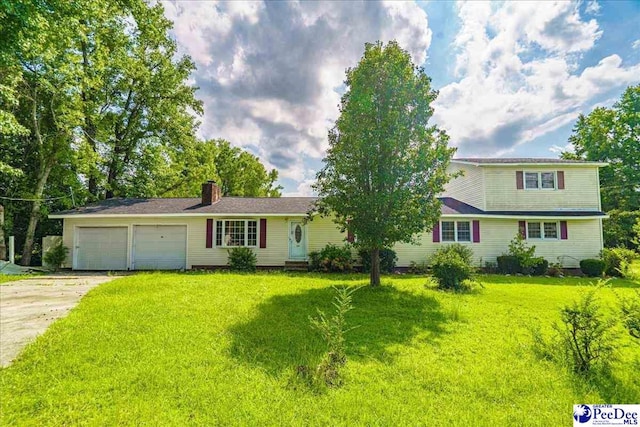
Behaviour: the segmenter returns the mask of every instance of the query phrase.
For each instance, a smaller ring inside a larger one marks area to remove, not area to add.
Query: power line
[[[67,198],[70,196],[65,196],[50,198],[42,198],[38,199],[34,198],[16,198],[10,197],[0,196],[0,199],[15,201],[27,201],[31,202],[38,201],[49,201],[63,199]]]

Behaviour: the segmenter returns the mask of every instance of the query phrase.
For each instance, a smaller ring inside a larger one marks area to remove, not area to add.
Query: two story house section
[[[442,196],[443,208],[441,220],[432,233],[426,233],[421,239],[423,247],[429,255],[444,243],[457,242],[471,245],[478,265],[495,261],[496,257],[506,252],[510,241],[518,234],[522,235],[530,245],[536,245],[536,254],[553,263],[557,262],[566,267],[578,267],[581,259],[597,257],[603,246],[602,233],[602,219],[606,217],[601,210],[599,179],[599,168],[607,165],[603,163],[556,159],[514,158],[458,158],[451,163],[450,172],[462,172],[463,175],[451,181],[446,187]],[[401,265],[418,255],[415,245],[398,245],[397,250],[401,255]]]

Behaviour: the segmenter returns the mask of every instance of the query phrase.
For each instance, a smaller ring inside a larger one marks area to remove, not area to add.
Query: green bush
[[[438,283],[438,286],[442,289],[456,290],[456,291],[469,289],[464,282],[472,279],[473,269],[468,259],[472,258],[461,255],[457,248],[445,247],[436,252],[431,259],[431,268],[432,274]]]
[[[333,244],[328,244],[320,252],[312,252],[309,254],[310,270],[314,271],[331,272],[348,272],[353,270],[353,263],[350,244],[339,247]]]
[[[58,271],[66,259],[69,251],[69,249],[61,243],[57,245],[52,247],[45,253],[43,258],[46,264],[52,267],[54,271]]]
[[[549,276],[556,277],[562,277],[564,273],[564,271],[560,262],[556,262],[558,263],[551,263],[548,268],[547,273]]]
[[[628,297],[620,298],[620,309],[622,316],[622,322],[624,327],[631,336],[639,340],[638,343],[640,343],[640,290],[636,289],[634,295]]]
[[[395,251],[391,249],[386,248],[381,250],[380,251],[380,271],[384,273],[393,273],[397,262],[398,258]],[[367,250],[362,249],[358,253],[361,259],[362,264],[363,272],[370,272],[371,268],[371,252]]]
[[[532,258],[527,268],[522,268],[523,273],[528,274],[535,276],[541,276],[546,275],[549,267],[549,262],[545,259],[541,257]]]
[[[338,387],[342,385],[343,381],[340,372],[340,368],[345,365],[347,360],[346,349],[346,340],[345,335],[356,327],[347,327],[346,314],[353,309],[352,299],[352,295],[359,288],[344,288],[334,288],[336,292],[333,305],[336,309],[335,315],[329,317],[323,312],[318,309],[318,316],[314,318],[309,317],[312,327],[318,331],[325,342],[326,346],[326,352],[322,359],[315,370],[313,381],[316,385],[325,385],[329,387]],[[309,370],[299,370],[299,372],[309,372]]]
[[[615,346],[611,330],[613,326],[613,320],[606,320],[601,313],[595,299],[595,291],[590,291],[578,302],[574,302],[573,306],[565,306],[561,311],[561,318],[564,326],[555,325],[560,339],[561,347],[567,356],[574,371],[580,373],[587,373],[595,367],[607,367],[612,358]]]
[[[582,273],[590,277],[601,277],[605,270],[606,265],[604,260],[598,259],[585,259],[580,261],[580,266]]]
[[[606,248],[602,250],[601,257],[605,263],[605,273],[610,276],[615,276],[624,277],[628,270],[629,264],[638,257],[638,254],[632,250],[620,247],[616,248]]]
[[[543,338],[539,329],[534,330],[534,349],[541,356],[564,363],[577,373],[582,374],[587,374],[596,369],[601,370],[606,370],[615,357],[616,337],[613,329],[616,319],[604,317],[595,301],[595,289],[583,295],[581,300],[562,308],[560,312],[562,323],[554,325],[555,335],[549,342]]]
[[[249,272],[255,272],[256,270],[257,256],[251,248],[243,247],[236,247],[228,251],[228,264],[232,271]]]
[[[512,255],[502,255],[497,257],[497,265],[498,271],[502,274],[513,274],[520,273],[521,269],[519,261],[517,257]]]
[[[419,275],[426,274],[428,271],[428,265],[426,261],[419,262],[413,261],[411,261],[408,268],[407,272],[410,274],[414,274]]]
[[[497,257],[498,269],[501,274],[513,274],[520,273],[530,275],[539,276],[546,275],[549,267],[549,262],[543,258],[535,256],[535,246],[528,247],[525,239],[519,233],[512,240],[509,245],[509,253]]]

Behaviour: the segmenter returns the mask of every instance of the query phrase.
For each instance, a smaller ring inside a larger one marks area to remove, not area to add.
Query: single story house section
[[[63,242],[70,250],[66,266],[78,270],[164,270],[225,267],[228,260],[228,249],[241,246],[250,247],[256,252],[258,267],[282,268],[289,262],[306,261],[311,251],[317,251],[330,243],[341,245],[353,238],[338,229],[331,219],[313,215],[310,221],[306,220],[317,198],[309,197],[254,198],[221,197],[219,188],[212,182],[203,183],[202,198],[109,199],[96,204],[50,215],[54,219],[63,219]],[[597,257],[602,248],[602,219],[607,216],[599,210],[599,199],[596,208],[582,207],[574,209],[566,207],[533,209],[531,204],[510,204],[511,209],[483,209],[477,206],[487,207],[486,197],[475,206],[452,196],[461,191],[478,196],[458,182],[450,186],[440,199],[442,203],[441,219],[432,231],[419,236],[419,244],[396,244],[394,248],[398,256],[397,267],[407,267],[413,262],[422,263],[441,246],[455,242],[469,245],[474,252],[476,265],[482,266],[506,252],[510,241],[519,233],[531,244],[536,246],[536,255],[569,268],[577,268],[581,259]],[[528,198],[534,193],[547,199],[566,189],[568,185],[579,187],[571,181],[587,168],[601,166],[568,164],[559,172],[554,165],[545,164],[541,172],[539,165],[528,165],[525,172],[512,164],[510,170],[497,172],[513,178],[513,191],[533,191],[522,196]],[[464,174],[474,179],[474,184],[485,187],[491,176],[480,161],[475,165],[466,159],[457,166],[472,169]],[[534,184],[538,186],[537,193],[533,189]]]

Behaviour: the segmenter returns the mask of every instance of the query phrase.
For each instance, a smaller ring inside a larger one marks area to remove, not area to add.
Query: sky
[[[629,85],[640,83],[640,2],[586,0],[574,2],[446,2],[442,1],[338,2],[286,1],[263,2],[163,1],[166,16],[174,22],[172,33],[181,54],[190,55],[198,68],[191,77],[205,106],[199,133],[202,138],[222,138],[257,155],[266,167],[278,169],[284,196],[313,195],[311,187],[328,147],[327,133],[339,115],[340,96],[344,91],[345,69],[356,66],[367,42],[396,40],[432,79],[433,88],[440,91],[434,105],[433,123],[446,130],[460,157],[557,157],[565,149],[577,117],[599,106],[611,106]]]

